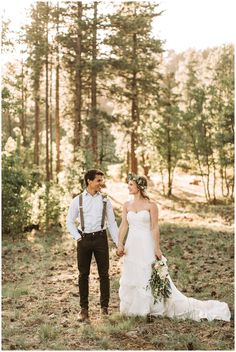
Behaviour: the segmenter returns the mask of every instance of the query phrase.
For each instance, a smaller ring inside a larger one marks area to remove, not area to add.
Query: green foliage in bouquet
[[[151,277],[149,280],[149,284],[146,289],[150,288],[154,299],[154,304],[163,299],[165,300],[166,299],[170,297],[171,293],[171,289],[170,282],[168,276],[168,269],[166,264],[161,260],[157,260],[152,263],[152,272]]]

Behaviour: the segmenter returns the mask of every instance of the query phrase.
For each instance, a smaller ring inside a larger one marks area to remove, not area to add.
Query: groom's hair
[[[86,186],[88,186],[88,180],[89,180],[93,181],[95,179],[96,175],[104,176],[104,174],[101,170],[97,169],[91,169],[89,170],[85,173],[84,178]]]

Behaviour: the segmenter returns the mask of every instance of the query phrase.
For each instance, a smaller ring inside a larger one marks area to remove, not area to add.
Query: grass
[[[101,337],[103,338],[99,339],[98,344],[98,349],[104,350],[108,350],[112,348],[112,343],[109,338],[105,337]]]
[[[14,298],[14,299],[18,298],[23,295],[29,295],[30,290],[26,287],[17,287],[14,285],[10,285],[6,287],[3,287],[2,294],[3,297]]]
[[[39,336],[41,341],[54,340],[57,338],[59,332],[58,331],[55,327],[51,325],[46,323],[47,324],[42,324],[39,328]]]
[[[151,339],[151,341],[155,346],[155,348],[160,350],[164,348],[165,349],[172,349],[174,345],[175,346],[175,350],[200,350],[204,349],[200,340],[190,333],[188,335],[182,334],[176,334],[171,333],[167,334],[163,334],[159,336],[157,336]]]
[[[135,322],[136,322],[138,318],[131,317],[129,318],[119,314],[120,313],[112,314],[109,318],[102,326],[98,327],[98,331],[103,334],[108,335],[114,335],[119,336],[120,334],[128,332],[132,330],[135,326]]]
[[[100,317],[98,273],[94,261],[91,268],[90,281],[90,324],[82,324],[78,322],[77,317],[80,309],[77,282],[77,269],[75,244],[65,232],[54,231],[50,233],[37,233],[34,237],[30,235],[14,241],[4,237],[2,244],[3,256],[2,313],[2,350],[16,349],[21,350],[142,350],[234,350],[234,320],[229,323],[220,321],[206,322],[208,321],[196,322],[189,320],[182,321],[166,318],[149,319],[137,317],[125,317],[120,314],[118,295],[120,272],[120,262],[110,242],[110,267],[111,287],[110,314],[108,318]],[[232,208],[228,205],[211,206],[194,204],[177,200],[167,200],[162,203],[170,208],[170,215],[174,206],[179,213],[190,212],[189,218],[164,217],[160,222],[162,252],[167,258],[171,276],[177,288],[187,296],[199,299],[216,299],[226,301],[233,313],[234,307],[234,241],[232,225]],[[226,220],[227,216],[231,219],[227,224]]]
[[[83,325],[79,330],[80,335],[84,337],[83,338],[87,339],[87,338],[95,340],[97,339],[96,331],[95,327],[88,325]]]

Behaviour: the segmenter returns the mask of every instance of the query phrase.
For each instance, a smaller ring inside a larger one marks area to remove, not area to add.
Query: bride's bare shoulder
[[[152,200],[149,201],[150,210],[153,209],[158,209],[156,202]]]

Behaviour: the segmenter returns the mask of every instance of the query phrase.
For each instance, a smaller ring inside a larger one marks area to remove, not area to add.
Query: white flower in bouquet
[[[168,274],[168,270],[166,266],[163,266],[159,272],[160,277],[163,281],[164,280],[167,278]]]

